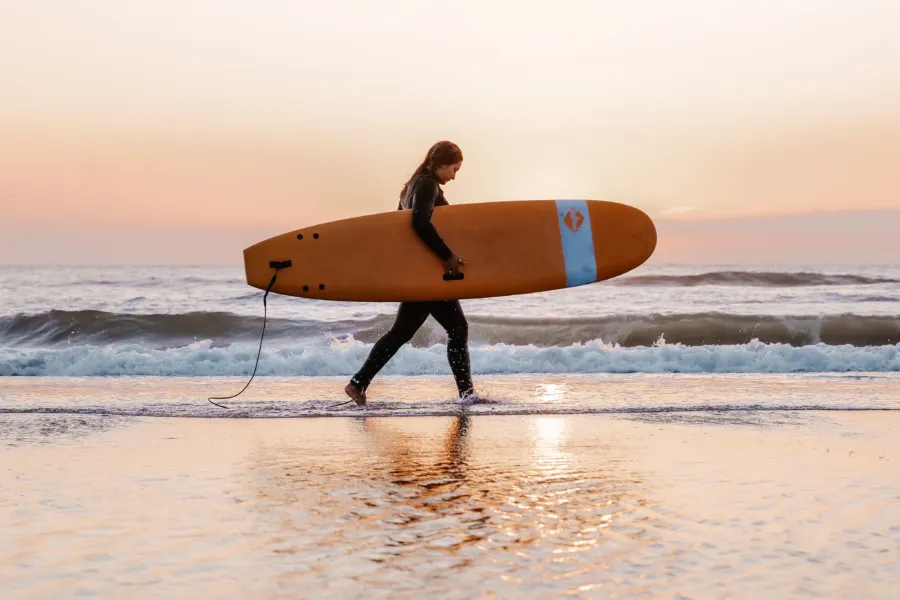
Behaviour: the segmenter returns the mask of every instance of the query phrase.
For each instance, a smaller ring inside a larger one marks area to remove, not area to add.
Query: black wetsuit
[[[367,359],[360,369],[350,380],[364,391],[373,378],[395,354],[403,344],[407,343],[430,315],[446,330],[448,337],[447,354],[460,397],[475,393],[470,373],[470,360],[468,348],[468,324],[458,300],[441,301],[401,302],[395,321],[390,330],[375,343]],[[425,172],[411,181],[407,193],[398,206],[398,210],[411,210],[412,226],[423,241],[442,261],[448,259],[454,254],[439,235],[431,221],[433,207],[448,204],[432,172]]]

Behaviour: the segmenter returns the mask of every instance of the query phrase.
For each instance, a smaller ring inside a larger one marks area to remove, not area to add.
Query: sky
[[[493,0],[417,1],[189,0],[121,1],[0,0],[0,263],[239,263],[246,244],[309,224],[394,209],[399,188],[435,140],[452,139],[464,149],[464,169],[444,190],[451,203],[575,197],[625,202],[648,212],[661,230],[655,261],[692,262],[715,256],[734,262],[807,260],[818,253],[850,261],[887,262],[900,250],[885,222],[896,222],[900,192],[900,4],[892,1],[785,0],[780,2],[688,0],[510,2]]]

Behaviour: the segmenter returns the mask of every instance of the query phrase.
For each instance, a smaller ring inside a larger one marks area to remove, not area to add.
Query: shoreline
[[[212,405],[206,398],[234,393],[247,383],[244,377],[52,377],[0,378],[0,416],[18,414],[54,414],[231,419],[423,416],[544,414],[652,414],[723,413],[754,415],[784,411],[886,412],[900,410],[900,373],[819,373],[798,375],[718,374],[691,374],[503,375],[478,377],[475,382],[484,401],[461,401],[456,395],[451,376],[381,376],[371,385],[366,409],[350,404],[334,407],[345,400],[342,377],[257,377],[241,396],[228,400],[216,400],[228,409]]]

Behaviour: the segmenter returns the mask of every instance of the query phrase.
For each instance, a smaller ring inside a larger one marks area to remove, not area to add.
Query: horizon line
[[[697,211],[697,215],[692,217],[689,212],[679,214],[682,216],[650,216],[655,223],[665,222],[670,223],[686,223],[788,219],[803,217],[852,215],[863,215],[872,216],[880,214],[900,215],[900,209],[878,208],[860,208],[858,209],[824,209],[793,212],[734,215],[712,215]],[[0,228],[16,228],[35,226],[43,230],[62,229],[72,230],[113,229],[151,230],[158,229],[185,230],[242,230],[269,229],[273,225],[255,224],[242,225],[234,224],[206,225],[194,224],[136,224],[112,223],[97,225],[85,225],[33,223],[21,222],[16,223],[6,222]],[[364,213],[330,220],[336,221],[384,213],[393,211],[388,210],[369,213]],[[617,201],[609,201],[637,208],[648,214],[656,211],[641,208],[635,204]],[[289,225],[284,231],[292,231]],[[330,221],[323,221],[316,224],[323,224]],[[459,205],[476,203],[459,203]]]

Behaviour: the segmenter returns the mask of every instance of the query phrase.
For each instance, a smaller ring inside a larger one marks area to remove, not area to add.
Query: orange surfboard
[[[651,219],[639,209],[619,203],[595,200],[523,200],[435,206],[431,220],[451,250],[463,259],[462,277],[454,278],[445,273],[439,258],[422,242],[411,226],[411,210],[392,211],[349,218],[305,227],[267,239],[243,250],[247,284],[265,290],[280,265],[272,293],[322,300],[387,302],[477,298],[524,294],[589,284],[624,274],[645,262],[655,250],[658,235]]]

